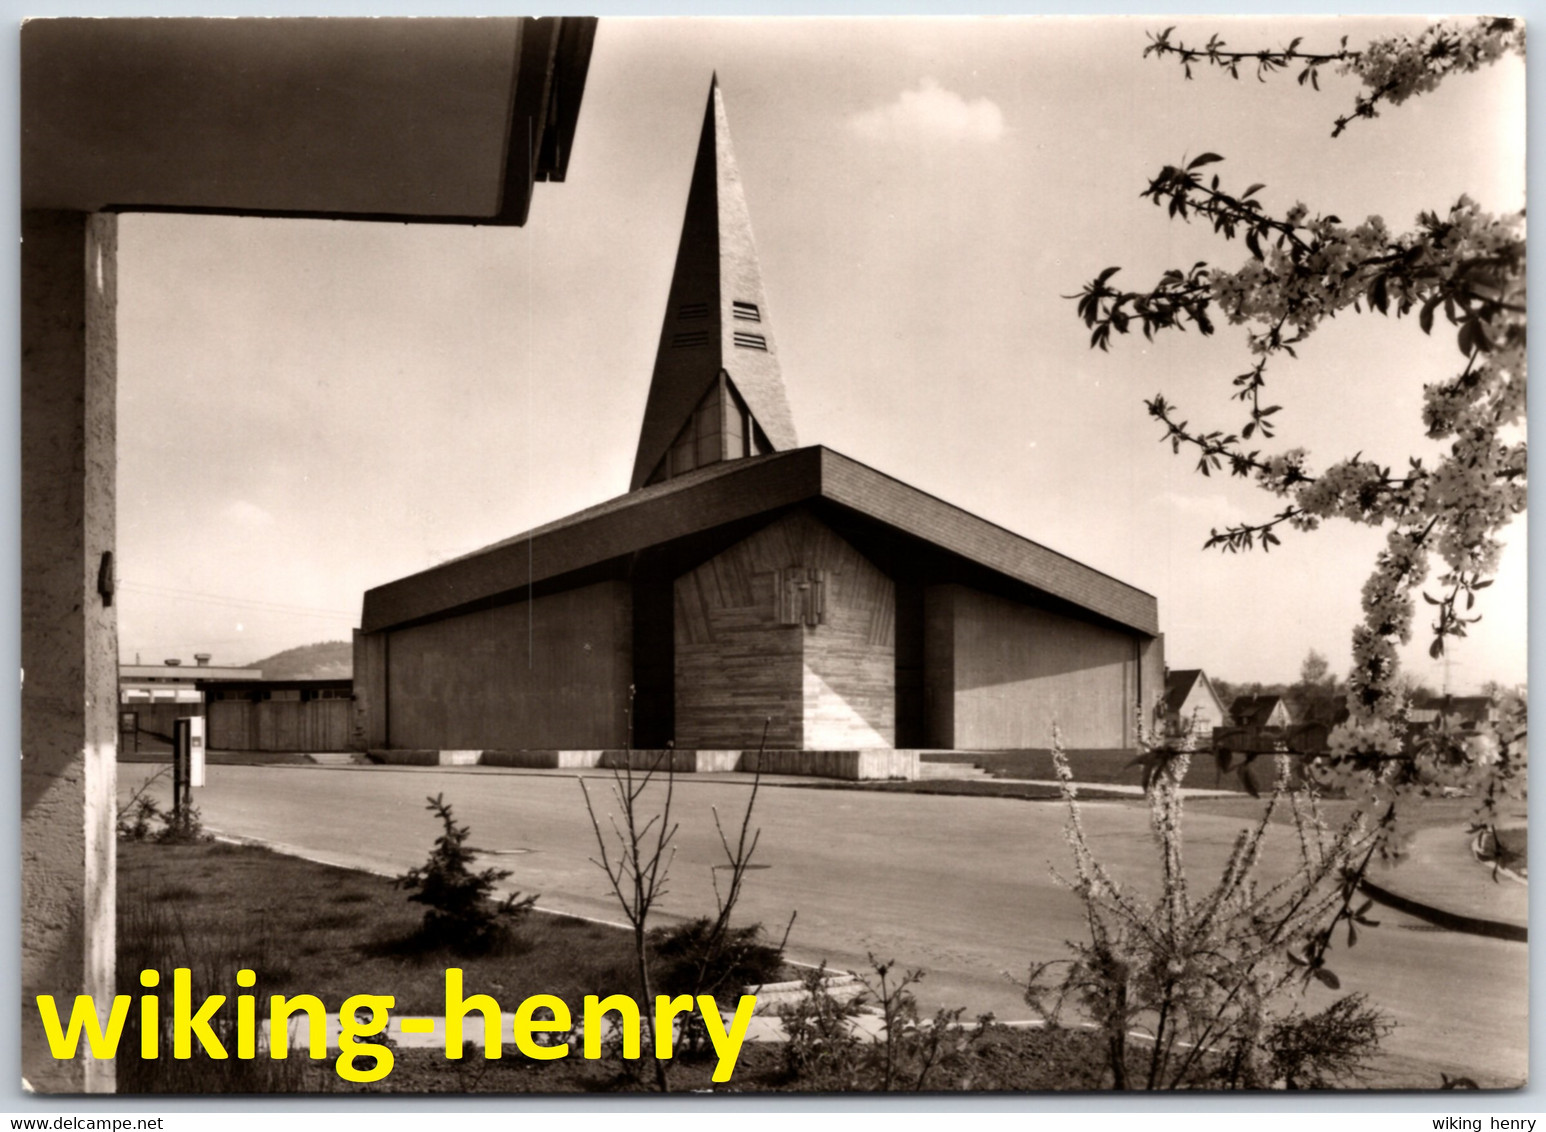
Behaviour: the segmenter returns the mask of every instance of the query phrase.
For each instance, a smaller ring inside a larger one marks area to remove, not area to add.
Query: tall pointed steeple
[[[715,76],[711,86],[631,484],[631,490],[719,461],[798,446],[772,336],[743,188],[731,145],[723,99]]]

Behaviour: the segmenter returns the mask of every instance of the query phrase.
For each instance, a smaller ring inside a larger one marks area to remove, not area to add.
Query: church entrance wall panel
[[[768,745],[773,748],[840,749],[891,747],[895,739],[895,588],[893,582],[829,528],[803,510],[782,517],[677,579],[675,586],[676,743],[679,748],[750,748],[758,745],[764,720],[770,718]]]

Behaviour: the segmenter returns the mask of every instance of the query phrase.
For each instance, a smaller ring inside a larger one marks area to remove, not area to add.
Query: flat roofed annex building
[[[1056,721],[1069,748],[1117,750],[1136,745],[1137,705],[1164,694],[1163,661],[1156,598],[819,445],[799,448],[786,395],[718,82],[712,83],[629,493],[365,594],[355,658],[357,734],[365,748],[602,750],[626,747],[729,750],[756,748],[768,719],[768,748],[817,751],[874,749],[1044,749]]]

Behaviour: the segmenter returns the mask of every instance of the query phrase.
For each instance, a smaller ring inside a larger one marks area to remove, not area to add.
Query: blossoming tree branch
[[[1234,271],[1204,263],[1165,272],[1148,290],[1126,290],[1115,284],[1116,266],[1103,271],[1077,295],[1079,315],[1091,332],[1091,346],[1107,350],[1114,335],[1193,328],[1212,335],[1218,319],[1246,328],[1251,361],[1230,383],[1243,418],[1235,431],[1202,431],[1161,394],[1146,402],[1175,451],[1195,454],[1198,471],[1251,478],[1283,504],[1268,519],[1213,530],[1205,546],[1232,552],[1278,545],[1283,530],[1309,531],[1336,517],[1388,531],[1363,591],[1362,621],[1354,628],[1346,721],[1334,729],[1316,770],[1322,782],[1346,792],[1375,823],[1382,855],[1401,857],[1411,805],[1444,788],[1461,788],[1477,799],[1477,825],[1491,828],[1499,801],[1523,791],[1526,707],[1518,695],[1501,695],[1497,720],[1472,733],[1410,725],[1396,650],[1411,639],[1419,595],[1433,615],[1430,655],[1441,656],[1447,639],[1465,636],[1480,593],[1490,585],[1500,562],[1500,530],[1526,508],[1526,255],[1523,213],[1492,216],[1465,195],[1446,208],[1423,212],[1409,231],[1393,232],[1379,216],[1354,224],[1299,204],[1276,216],[1255,199],[1263,184],[1234,188],[1217,172],[1222,156],[1208,153],[1159,171],[1141,195],[1176,219],[1206,221],[1221,239],[1242,242],[1248,258]],[[1329,318],[1348,311],[1415,318],[1422,331],[1456,351],[1455,374],[1424,389],[1423,422],[1427,436],[1448,446],[1441,456],[1393,468],[1354,453],[1317,469],[1304,448],[1270,451],[1278,405],[1269,396],[1269,370]],[[1153,36],[1145,54],[1179,58],[1190,79],[1193,65],[1212,65],[1238,78],[1242,66],[1255,66],[1258,79],[1297,64],[1300,82],[1317,87],[1322,66],[1359,77],[1365,89],[1351,115],[1336,119],[1336,131],[1460,75],[1524,50],[1524,28],[1514,20],[1483,18],[1466,25],[1438,24],[1418,36],[1378,39],[1360,50],[1303,51],[1298,40],[1276,50],[1233,51],[1216,37],[1199,47],[1171,40],[1173,28]]]
[[[1368,90],[1357,97],[1351,113],[1336,117],[1332,137],[1338,137],[1354,120],[1376,118],[1381,101],[1396,106],[1417,94],[1432,91],[1449,75],[1473,72],[1511,52],[1524,54],[1525,32],[1523,24],[1509,18],[1483,18],[1470,25],[1436,24],[1417,37],[1390,37],[1374,41],[1362,50],[1349,50],[1345,36],[1335,51],[1317,52],[1301,50],[1302,37],[1279,49],[1231,50],[1217,34],[1200,47],[1171,39],[1175,27],[1152,35],[1144,56],[1176,57],[1190,81],[1194,64],[1214,66],[1238,80],[1242,67],[1253,68],[1259,81],[1280,70],[1298,66],[1297,83],[1319,89],[1320,70],[1329,64],[1338,73],[1356,75]]]

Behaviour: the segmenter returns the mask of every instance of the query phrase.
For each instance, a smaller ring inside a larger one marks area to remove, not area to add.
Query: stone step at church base
[[[979,766],[968,763],[923,761],[919,765],[919,778],[923,780],[947,780],[992,781],[993,775]]]
[[[750,773],[759,768],[758,750],[495,750],[373,749],[367,752],[368,759],[376,764],[443,767],[484,766],[537,769],[563,769],[620,768],[630,765],[637,770],[672,770],[676,773]],[[920,776],[920,751],[883,748],[875,749],[815,751],[799,750],[767,750],[760,753],[760,770],[766,774],[821,777],[849,780],[917,780]]]

